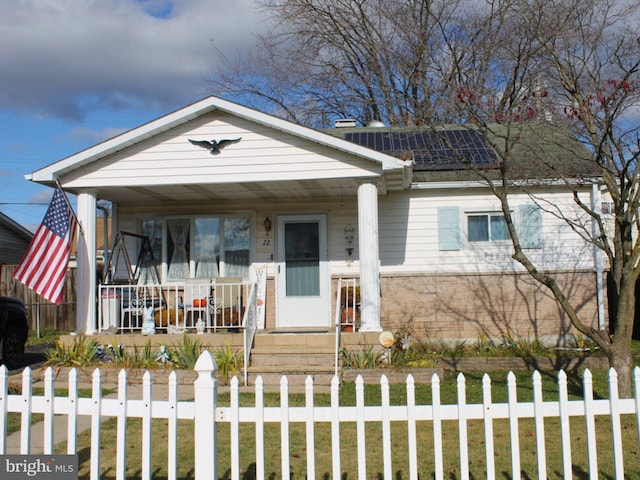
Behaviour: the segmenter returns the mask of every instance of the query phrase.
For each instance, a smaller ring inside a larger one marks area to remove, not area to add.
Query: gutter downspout
[[[599,330],[605,330],[604,294],[603,273],[604,269],[601,250],[594,243],[593,248],[593,254],[594,266],[596,277],[596,285],[598,316],[598,326]],[[592,183],[592,193],[591,197],[592,203],[591,207],[594,213],[601,216],[602,212],[601,209],[602,201],[600,187],[597,183]],[[600,236],[597,223],[594,219],[592,222],[592,234],[594,239]]]

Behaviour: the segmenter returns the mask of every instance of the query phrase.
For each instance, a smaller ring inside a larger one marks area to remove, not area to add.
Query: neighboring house
[[[13,265],[17,265],[21,260],[33,236],[32,232],[17,223],[9,217],[0,212],[0,264]]]
[[[78,195],[78,216],[86,233],[78,243],[78,332],[95,333],[99,328],[95,310],[96,294],[96,201],[112,201],[114,232],[124,231],[147,235],[159,264],[160,282],[182,288],[187,278],[239,277],[252,282],[252,267],[267,268],[265,328],[330,327],[336,318],[337,279],[358,278],[360,287],[360,331],[402,331],[433,339],[541,336],[562,339],[573,332],[553,299],[513,261],[498,202],[485,185],[455,162],[446,148],[420,140],[397,148],[384,145],[393,129],[337,129],[329,133],[311,129],[214,97],[209,97],[32,173],[28,180],[52,186],[58,178],[64,189]],[[534,186],[537,198],[553,208],[541,208],[523,193],[511,198],[523,245],[545,270],[556,272],[559,280],[571,289],[572,300],[582,305],[582,315],[596,324],[605,322],[595,271],[599,261],[591,247],[552,213],[554,208],[573,209],[572,195],[561,183],[540,181]],[[463,140],[466,154],[484,168],[491,169],[494,156],[481,137],[464,130],[450,129],[453,141]],[[192,141],[236,140],[213,154]],[[584,201],[599,201],[599,189],[583,180]],[[523,151],[523,175],[540,180],[542,170],[536,167],[529,176],[525,167],[534,165]],[[564,148],[549,149],[563,162],[573,161]]]

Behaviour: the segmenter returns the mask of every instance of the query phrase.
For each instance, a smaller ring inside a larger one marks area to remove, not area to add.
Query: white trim
[[[77,314],[76,333],[91,335],[97,332],[96,297],[97,274],[96,269],[96,240],[95,236],[96,226],[96,208],[97,200],[94,193],[83,191],[78,194],[77,204],[78,218],[84,234],[80,233],[78,235],[76,260],[77,258],[77,296],[76,300]]]
[[[409,185],[411,190],[428,190],[449,189],[472,188],[489,188],[489,182],[482,180],[461,180],[459,181],[431,182],[432,181],[418,182],[413,182]],[[590,182],[597,182],[597,180],[592,179],[576,180],[572,179],[560,180],[549,180],[542,179],[538,180],[533,180],[513,181],[509,184],[514,187],[528,187],[532,188],[547,187],[565,187],[572,184],[575,187],[583,187],[585,190],[590,188],[591,183],[586,183],[587,180]],[[502,181],[498,180],[493,182],[496,186],[500,186]],[[534,181],[537,183],[530,183]]]
[[[380,267],[379,238],[378,192],[374,183],[362,183],[358,188],[357,196],[358,204],[358,237],[360,268],[361,316],[361,326],[360,331],[382,331],[380,315],[381,310],[380,289]]]

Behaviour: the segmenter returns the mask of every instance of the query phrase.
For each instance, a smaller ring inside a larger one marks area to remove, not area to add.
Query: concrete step
[[[278,385],[282,374],[286,375],[302,385],[309,374],[314,376],[322,375],[324,384],[329,385],[335,368],[335,336],[328,333],[319,333],[298,332],[294,333],[280,333],[262,334],[255,337],[254,347],[251,352],[251,357],[249,371],[252,377],[262,374],[268,376],[270,382],[275,381]],[[265,376],[265,385],[267,381]]]
[[[331,365],[334,363],[335,356],[333,352],[317,353],[300,352],[290,353],[280,353],[258,354],[252,351],[250,365],[253,366],[273,366],[278,367],[283,371],[298,371],[312,366]]]
[[[295,385],[299,388],[304,387],[307,377],[311,374],[315,385],[326,387],[330,386],[335,370],[335,334],[331,331],[318,332],[307,329],[297,329],[293,331],[276,330],[259,332],[255,337],[249,368],[249,383],[253,385],[257,376],[262,375],[264,384],[272,389],[277,388],[283,375],[286,375],[290,386]],[[341,335],[341,346],[350,349],[365,348],[377,341],[378,333],[373,334],[349,333]]]
[[[323,373],[330,373],[334,371],[334,366],[333,361],[321,364],[315,364],[297,365],[295,369],[289,368],[285,368],[281,365],[273,364],[275,365],[263,364],[256,365],[252,363],[247,370],[251,373],[277,373],[285,375],[296,374]]]
[[[281,346],[258,346],[251,349],[252,354],[261,355],[299,354],[303,355],[308,354],[335,354],[335,347],[312,346],[290,345],[283,345]]]
[[[335,335],[327,333],[317,334],[287,334],[274,333],[270,334],[260,334],[255,336],[254,341],[254,348],[271,347],[287,347],[296,346],[300,348],[335,348]]]

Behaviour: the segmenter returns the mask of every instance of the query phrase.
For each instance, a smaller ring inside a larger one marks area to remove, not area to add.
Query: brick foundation
[[[554,343],[560,338],[569,338],[576,332],[547,289],[536,282],[528,274],[485,274],[481,275],[385,275],[382,279],[381,320],[384,329],[394,332],[405,329],[415,336],[431,340],[463,339],[476,340],[483,335],[493,338],[523,338],[528,337],[545,338]],[[597,305],[595,275],[591,272],[568,272],[557,275],[556,279],[569,297],[572,304],[580,306],[579,315],[584,323],[597,326]]]

